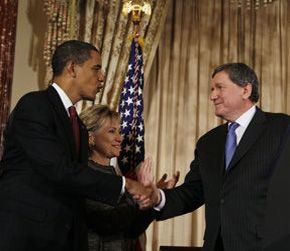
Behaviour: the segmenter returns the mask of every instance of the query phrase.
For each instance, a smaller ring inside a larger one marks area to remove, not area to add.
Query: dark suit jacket
[[[30,93],[21,98],[11,115],[9,119],[5,133],[5,140],[3,157],[1,161],[2,176],[0,180],[0,251],[13,250],[86,250],[86,231],[83,219],[84,205],[84,197],[115,205],[119,199],[122,183],[122,178],[98,172],[87,167],[88,155],[88,137],[84,126],[81,122],[80,132],[81,136],[81,151],[79,159],[77,157],[70,124],[68,116],[59,96],[53,87],[49,87],[48,90]]]
[[[278,157],[277,162],[271,181],[269,185],[269,189],[267,201],[267,208],[265,216],[263,231],[264,246],[264,250],[267,251],[277,250],[282,251],[286,251],[290,249],[290,124],[283,140],[284,141],[281,147],[281,152]]]
[[[255,251],[260,250],[262,237],[261,229],[264,217],[268,188],[268,184],[272,174],[275,160],[279,150],[280,143],[289,122],[289,116],[282,114],[265,113],[258,109],[243,136],[237,148],[230,165],[230,168],[225,174],[224,169],[224,149],[227,130],[227,124],[218,126],[201,137],[197,143],[195,154],[195,159],[192,161],[189,173],[185,176],[185,181],[182,185],[171,190],[165,191],[166,199],[166,203],[164,208],[158,216],[159,221],[175,216],[191,212],[205,203],[206,228],[204,238],[204,250],[209,251],[215,250],[216,241],[220,235],[222,239],[225,251]]]
[[[136,240],[147,228],[150,221],[143,220],[143,224],[142,221],[143,217],[139,217],[144,211],[139,210],[137,205],[129,194],[125,193],[123,197],[120,200],[117,206],[113,207],[103,203],[90,200],[87,200],[87,211],[89,235],[89,249],[93,251],[106,251],[104,250],[113,251],[135,251],[136,245]],[[90,160],[88,165],[92,168],[101,172],[111,173],[113,175],[117,175],[115,169],[111,166],[103,166]],[[139,225],[135,224],[137,220],[141,224]]]

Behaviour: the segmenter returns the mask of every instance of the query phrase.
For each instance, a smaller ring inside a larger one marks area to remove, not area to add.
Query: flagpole
[[[135,168],[144,160],[145,152],[144,135],[145,131],[144,127],[143,110],[143,86],[144,80],[143,59],[142,46],[143,42],[140,36],[140,25],[142,14],[146,10],[150,9],[150,15],[151,13],[151,9],[150,5],[146,7],[145,0],[123,0],[123,13],[128,14],[132,11],[133,33],[131,41],[131,47],[126,77],[122,89],[120,97],[119,107],[120,121],[121,127],[120,129],[123,139],[121,146],[121,152],[118,161],[120,169],[125,176],[136,179]],[[145,232],[137,239],[135,247],[135,251],[145,251],[146,247],[146,237]]]
[[[121,160],[120,167],[124,174],[134,179],[135,167],[144,160],[144,132],[143,109],[143,85],[144,79],[142,46],[143,42],[140,36],[140,23],[143,14],[151,15],[151,6],[148,0],[123,0],[123,6],[122,13],[125,15],[131,14],[133,25],[132,41],[127,73],[120,97],[119,110],[121,121],[121,132],[123,136],[121,155]]]

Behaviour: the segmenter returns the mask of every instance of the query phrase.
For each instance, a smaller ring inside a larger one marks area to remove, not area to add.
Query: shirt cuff
[[[125,190],[126,180],[124,176],[122,176],[122,186],[120,196],[120,198],[123,194],[124,196]]]
[[[161,197],[159,204],[158,204],[154,207],[153,208],[157,211],[161,211],[165,205],[166,201],[166,199],[164,191],[160,189],[158,189]]]

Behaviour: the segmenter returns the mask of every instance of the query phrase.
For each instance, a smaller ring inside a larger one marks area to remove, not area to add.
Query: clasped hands
[[[155,184],[154,179],[152,173],[152,159],[153,158],[149,157],[144,160],[136,170],[136,174],[138,182],[130,179],[126,179],[126,188],[128,192],[132,195],[134,199],[138,204],[140,209],[145,209],[154,207],[159,204],[161,200],[160,189],[170,189],[174,187],[178,181],[180,174],[178,171],[174,174],[172,178],[166,181],[167,175],[168,174],[164,174],[160,180]]]

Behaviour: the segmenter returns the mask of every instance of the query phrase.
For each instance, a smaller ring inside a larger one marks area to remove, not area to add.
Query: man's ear
[[[252,89],[252,85],[249,83],[247,83],[243,88],[243,92],[244,90],[243,94],[243,98],[245,99],[249,99],[250,95],[251,97]]]
[[[66,65],[65,68],[66,70],[70,77],[71,76],[73,78],[77,77],[76,76],[75,67],[75,63],[73,61],[69,61]]]

